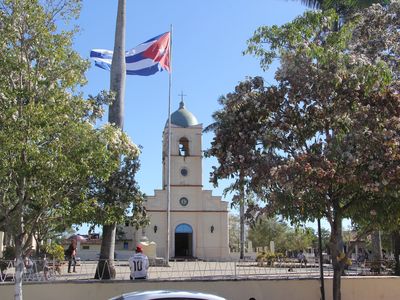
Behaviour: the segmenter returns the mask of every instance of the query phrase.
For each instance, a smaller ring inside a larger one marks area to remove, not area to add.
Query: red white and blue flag
[[[170,64],[170,32],[166,32],[143,43],[130,50],[125,52],[126,70],[127,75],[132,75],[149,76],[163,70],[171,71]],[[90,55],[95,61],[95,65],[106,70],[110,70],[112,61],[113,51],[101,49],[92,49]]]

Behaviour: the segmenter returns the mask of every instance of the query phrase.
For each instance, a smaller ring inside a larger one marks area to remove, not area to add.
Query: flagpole
[[[171,183],[170,185],[171,175],[170,165],[171,161],[171,99],[172,77],[172,23],[170,26],[170,37],[169,44],[170,42],[169,48],[170,46],[169,57],[170,68],[169,77],[169,83],[168,106],[168,146],[167,153],[168,151],[167,158],[167,237],[166,262],[169,266],[170,252],[170,220],[171,198],[170,200],[171,194]]]

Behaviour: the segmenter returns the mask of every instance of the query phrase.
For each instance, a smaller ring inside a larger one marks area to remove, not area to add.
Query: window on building
[[[128,250],[129,243],[128,242],[124,242],[123,245],[123,249]]]
[[[182,156],[189,156],[189,140],[187,138],[183,137],[179,140],[179,155]]]

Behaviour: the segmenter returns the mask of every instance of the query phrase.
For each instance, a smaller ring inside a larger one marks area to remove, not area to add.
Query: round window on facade
[[[182,197],[181,199],[180,197],[179,203],[183,206],[187,206],[188,204],[188,199],[186,197]]]
[[[188,174],[188,170],[186,168],[182,168],[181,171],[180,170],[182,176],[187,176]]]

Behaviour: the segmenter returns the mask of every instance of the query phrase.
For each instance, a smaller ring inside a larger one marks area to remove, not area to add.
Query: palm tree
[[[349,14],[355,10],[367,7],[375,3],[379,3],[384,5],[389,3],[391,0],[300,0],[302,4],[313,9],[320,9],[325,10],[330,9],[334,9],[341,15]]]
[[[118,9],[115,36],[114,48],[110,76],[110,90],[115,93],[115,101],[109,106],[109,112],[108,121],[121,129],[123,129],[125,82],[126,73],[125,54],[125,38],[126,16],[126,0],[118,0]],[[103,227],[102,241],[99,260],[95,276],[96,279],[111,279],[115,278],[116,273],[114,265],[114,255],[116,231],[116,223],[111,224],[104,224]]]

